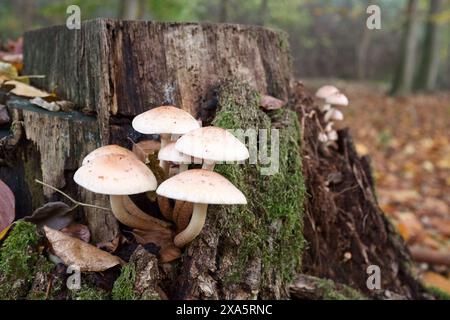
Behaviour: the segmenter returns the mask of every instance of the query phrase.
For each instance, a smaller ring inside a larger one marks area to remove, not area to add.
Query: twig
[[[98,206],[81,202],[74,199],[62,191],[52,186],[37,179],[35,179],[36,182],[53,190],[63,195],[64,196],[76,205],[73,209],[77,206],[81,206],[94,208],[103,210],[110,211],[110,209],[103,207]]]

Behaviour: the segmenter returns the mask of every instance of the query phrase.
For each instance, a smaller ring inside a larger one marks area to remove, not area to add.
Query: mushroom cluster
[[[336,106],[347,106],[349,102],[346,96],[339,91],[336,87],[329,85],[325,85],[318,89],[316,93],[316,97],[324,100],[324,104],[321,108],[322,113],[324,113],[324,121],[326,124],[325,128],[319,133],[318,137],[319,141],[327,145],[334,142],[338,140],[338,136],[336,131],[333,127],[334,125],[334,121],[342,121],[344,118],[343,113]]]
[[[216,163],[242,161],[249,158],[249,152],[245,145],[225,129],[214,127],[200,127],[199,122],[188,113],[174,106],[162,106],[142,113],[133,119],[132,125],[135,130],[144,134],[158,134],[161,139],[160,143],[150,140],[140,142],[133,147],[133,152],[118,145],[107,145],[94,150],[83,159],[82,166],[75,172],[74,179],[77,184],[92,192],[109,195],[112,214],[124,225],[141,230],[169,230],[175,222],[177,233],[173,241],[178,248],[182,248],[198,236],[204,226],[208,204],[246,204],[246,198],[235,186],[224,177],[213,171]],[[155,191],[158,196],[158,204],[165,219],[159,219],[143,211],[130,199],[129,195]],[[164,175],[162,181],[158,181],[148,164],[147,155],[156,153]],[[203,164],[201,168],[188,170],[193,158]],[[175,200],[174,206],[168,199]]]

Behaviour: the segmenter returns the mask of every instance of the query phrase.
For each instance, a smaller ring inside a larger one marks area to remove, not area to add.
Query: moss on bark
[[[119,278],[115,281],[114,286],[112,292],[112,300],[134,300],[138,297],[134,289],[134,285],[136,280],[136,270],[134,264],[130,263],[123,267]]]
[[[279,168],[272,174],[261,174],[269,164],[260,164],[261,156],[256,164],[218,164],[215,170],[225,176],[246,195],[248,202],[247,206],[211,206],[211,211],[220,222],[220,232],[236,242],[238,246],[239,263],[235,264],[228,277],[228,281],[239,282],[252,259],[260,256],[262,263],[262,283],[273,281],[274,274],[284,282],[290,281],[295,273],[300,270],[301,264],[300,258],[304,242],[302,233],[303,219],[303,201],[305,194],[305,187],[302,174],[302,166],[300,150],[300,131],[297,116],[292,110],[283,109],[266,113],[259,108],[260,95],[248,86],[237,82],[232,82],[220,88],[218,106],[213,125],[228,129],[248,131],[254,129],[258,135],[262,129],[267,129],[267,156],[273,152],[278,153]],[[279,151],[271,149],[271,134],[273,129],[277,129],[279,134]],[[259,144],[260,153],[263,145]]]
[[[34,274],[35,265],[38,260],[39,256],[37,249],[39,238],[36,231],[36,226],[30,223],[22,221],[18,221],[13,228],[0,249],[0,299],[17,299],[26,295],[30,287]]]

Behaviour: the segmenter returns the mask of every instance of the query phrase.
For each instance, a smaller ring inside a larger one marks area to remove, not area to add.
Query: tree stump
[[[184,252],[181,263],[163,266],[161,285],[171,299],[214,299],[289,298],[289,284],[302,269],[313,275],[334,279],[372,295],[376,294],[367,290],[365,266],[375,263],[386,269],[385,287],[408,297],[420,297],[421,289],[408,268],[410,261],[406,249],[382,215],[374,197],[367,163],[358,158],[346,133],[340,133],[339,149],[325,157],[317,151],[315,122],[306,116],[314,107],[311,99],[292,85],[291,60],[285,33],[259,27],[224,24],[165,23],[99,20],[84,22],[80,30],[68,30],[64,25],[28,32],[24,40],[25,74],[45,74],[45,79],[34,79],[33,84],[75,103],[74,109],[66,112],[51,113],[32,107],[19,99],[10,99],[7,105],[15,121],[23,126],[20,142],[14,145],[14,170],[20,173],[13,189],[17,197],[29,203],[22,209],[28,211],[44,201],[60,197],[52,191],[33,184],[33,179],[38,177],[87,203],[108,206],[106,197],[93,194],[75,185],[72,176],[86,154],[101,145],[116,143],[130,148],[129,138],[139,139],[131,128],[131,120],[135,115],[159,105],[172,104],[186,110],[204,122],[233,129],[240,125],[262,128],[280,128],[283,145],[280,169],[283,176],[261,177],[257,166],[225,167],[219,166],[217,170],[244,189],[251,205],[247,209],[212,206],[202,233]],[[117,235],[118,223],[110,213],[91,209],[83,209],[95,242],[109,241]],[[351,199],[346,193],[348,189],[331,188],[334,193],[322,192],[326,174],[341,170],[353,188],[358,188],[358,197]],[[290,103],[283,110],[264,113],[258,107],[258,94],[267,94]],[[341,253],[348,249],[355,259],[347,264],[343,264]],[[329,164],[338,158],[340,167],[324,170],[318,164]],[[359,219],[368,219],[372,224],[369,231]],[[0,179],[12,176],[0,168]],[[381,257],[384,246],[389,254],[386,258]],[[378,248],[369,247],[374,240]],[[333,208],[328,216],[325,210]]]

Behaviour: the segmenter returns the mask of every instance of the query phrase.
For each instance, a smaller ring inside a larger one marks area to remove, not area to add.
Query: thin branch
[[[52,186],[37,179],[35,179],[36,182],[53,190],[61,194],[76,205],[73,209],[77,206],[81,206],[94,208],[103,210],[110,211],[110,209],[103,207],[98,206],[81,202],[74,199],[62,191]]]

